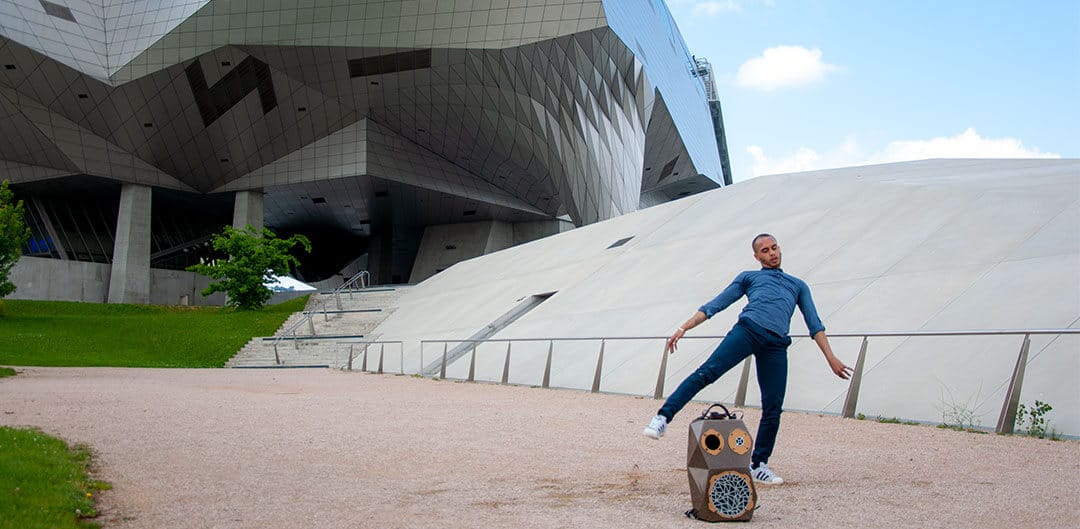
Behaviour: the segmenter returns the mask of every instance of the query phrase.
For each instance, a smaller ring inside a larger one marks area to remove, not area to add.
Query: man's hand
[[[847,381],[853,373],[853,369],[847,366],[834,355],[829,355],[827,358],[830,368],[837,376]]]
[[[677,344],[678,340],[682,338],[685,334],[685,330],[680,327],[673,334],[666,342],[666,350],[670,353],[674,353],[677,348]]]

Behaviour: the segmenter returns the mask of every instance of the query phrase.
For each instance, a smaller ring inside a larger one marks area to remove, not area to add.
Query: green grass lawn
[[[64,441],[43,434],[35,430],[0,427],[0,522],[0,529],[44,529],[89,528],[100,526],[86,519],[96,516],[93,500],[94,492],[110,488],[108,484],[90,479],[88,473],[90,455],[85,447],[69,448]]]
[[[253,337],[272,335],[290,314],[304,309],[306,296],[256,311],[239,311],[218,307],[187,307],[14,300],[4,300],[0,320],[0,365],[46,366],[175,367],[198,368],[220,367]]]

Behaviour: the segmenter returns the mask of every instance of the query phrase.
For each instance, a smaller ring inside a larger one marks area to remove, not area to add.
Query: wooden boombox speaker
[[[689,428],[687,463],[692,509],[686,513],[688,517],[710,522],[725,521],[749,521],[752,517],[757,498],[749,467],[751,460],[753,442],[743,421],[721,404],[713,404],[698,418],[692,421]],[[712,411],[718,407],[724,411]]]

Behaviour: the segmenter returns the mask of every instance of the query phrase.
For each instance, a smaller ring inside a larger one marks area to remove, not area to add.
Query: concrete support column
[[[145,304],[150,302],[151,209],[152,187],[134,184],[124,184],[122,187],[109,285],[108,303],[132,303]]]
[[[262,190],[257,189],[236,192],[234,202],[233,227],[237,229],[243,229],[248,225],[253,226],[257,232],[261,234],[263,228],[264,208],[264,196]]]

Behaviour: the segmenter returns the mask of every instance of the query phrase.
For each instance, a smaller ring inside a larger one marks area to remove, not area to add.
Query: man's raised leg
[[[656,440],[662,436],[668,422],[698,393],[748,356],[753,346],[748,332],[741,325],[736,324],[705,362],[685,379],[668,398],[642,434]]]

